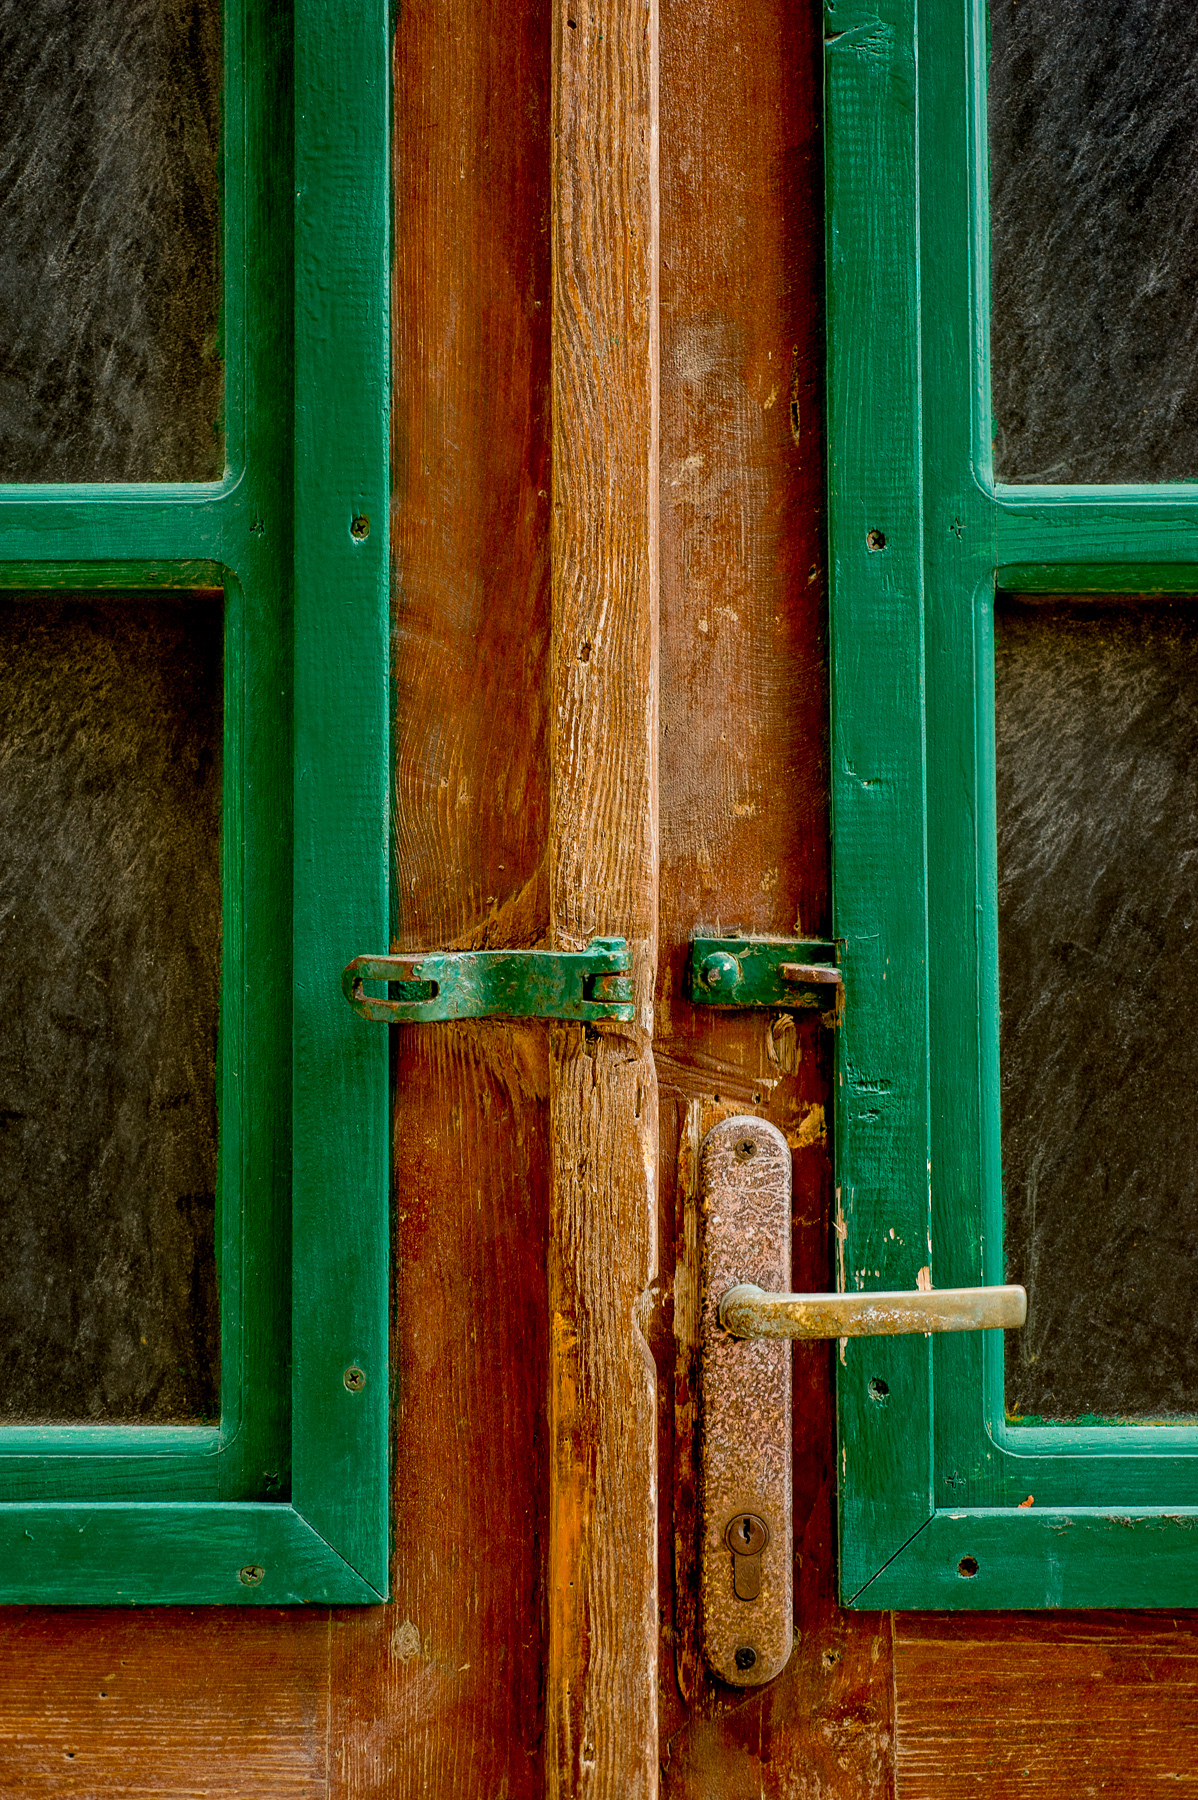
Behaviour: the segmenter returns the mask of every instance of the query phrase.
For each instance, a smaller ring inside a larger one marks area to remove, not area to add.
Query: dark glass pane
[[[1006,1403],[1012,1413],[1058,1420],[1094,1415],[1134,1417],[1198,1413],[1198,696],[1198,601],[1096,600],[1000,600],[996,622],[997,795],[1003,1160],[1008,1275],[1029,1288],[1026,1330],[1007,1335]]]
[[[989,109],[992,242],[992,381],[996,473],[1005,480],[1064,482],[1156,481],[1198,477],[1198,341],[1194,272],[1198,262],[1198,9],[1191,0],[992,0]]]
[[[207,1419],[218,1406],[218,1313],[215,1270],[216,1050],[221,920],[222,609],[217,596],[121,599],[27,595],[0,599],[0,1262],[0,1418],[140,1422]]]
[[[217,177],[221,91],[220,0],[0,0],[0,481],[18,482],[207,480],[223,473],[222,370],[216,343],[219,307],[219,199]]]

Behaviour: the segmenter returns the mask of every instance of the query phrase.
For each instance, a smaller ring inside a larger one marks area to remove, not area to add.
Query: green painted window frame
[[[11,592],[223,590],[225,597],[225,782],[222,829],[223,944],[217,1092],[220,1118],[217,1245],[221,1298],[221,1419],[214,1427],[28,1426],[0,1428],[0,1601],[7,1603],[372,1603],[386,1598],[388,1575],[388,1199],[386,1033],[364,1028],[340,997],[341,968],[387,931],[387,737],[390,21],[385,0],[225,0],[224,231],[225,477],[217,483],[0,486],[0,585]]]
[[[825,94],[829,371],[834,929],[846,969],[846,1013],[836,1055],[837,1244],[842,1287],[911,1287],[924,1266],[937,1286],[1002,1281],[993,707],[994,591],[1149,594],[1198,592],[1198,483],[1098,487],[996,486],[990,453],[985,8],[983,0],[826,0]],[[1177,1607],[1198,1603],[1198,1429],[1189,1424],[1026,1426],[1005,1421],[1001,1333],[848,1341],[838,1352],[841,1599],[857,1608]]]

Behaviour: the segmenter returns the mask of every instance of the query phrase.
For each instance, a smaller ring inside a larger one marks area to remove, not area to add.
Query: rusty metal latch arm
[[[424,1023],[498,1016],[590,1021],[632,1021],[635,1016],[631,955],[623,938],[596,938],[581,952],[557,952],[527,949],[421,953],[356,957],[343,972],[340,985],[347,1002],[363,1019],[388,1023]],[[366,993],[366,981],[389,983],[388,997]]]

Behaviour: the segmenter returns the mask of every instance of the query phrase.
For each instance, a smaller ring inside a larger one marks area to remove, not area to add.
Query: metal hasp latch
[[[701,1148],[702,1272],[701,1321],[702,1438],[700,1463],[701,1569],[704,1653],[715,1675],[738,1687],[760,1685],[781,1672],[793,1644],[791,1349],[787,1340],[1019,1327],[1026,1318],[1026,1293],[1016,1286],[893,1292],[790,1294],[791,1152],[781,1131],[760,1117],[742,1116],[722,1121],[708,1133]]]
[[[490,950],[359,956],[344,969],[340,982],[346,1000],[362,1018],[387,1023],[422,1023],[495,1016],[631,1022],[635,1016],[631,955],[623,938],[595,938],[584,951]],[[367,980],[390,983],[389,997],[370,995],[364,990]]]
[[[843,976],[837,964],[837,945],[825,941],[728,938],[697,938],[692,942],[688,968],[688,996],[693,1004],[738,1008],[816,1009],[832,1024],[839,1019],[843,997]]]

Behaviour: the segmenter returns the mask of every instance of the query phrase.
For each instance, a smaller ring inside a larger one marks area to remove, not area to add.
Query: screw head
[[[344,1386],[351,1392],[362,1391],[366,1382],[366,1374],[360,1367],[352,1366],[345,1370],[343,1377]]]
[[[714,951],[705,956],[700,966],[700,977],[704,985],[710,988],[731,988],[739,978],[739,966],[735,957],[724,951]]]
[[[351,522],[350,533],[356,541],[361,541],[369,537],[370,527],[369,519],[364,515],[355,515]]]
[[[239,1570],[239,1582],[249,1587],[260,1585],[264,1577],[265,1569],[259,1565],[247,1565]]]
[[[744,1674],[755,1665],[757,1658],[756,1651],[750,1646],[745,1645],[737,1648],[734,1654],[735,1667]]]

